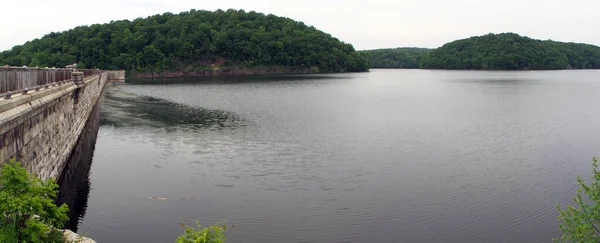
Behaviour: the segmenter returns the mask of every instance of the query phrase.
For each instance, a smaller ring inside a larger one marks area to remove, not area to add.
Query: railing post
[[[74,109],[77,109],[77,104],[79,103],[79,99],[80,95],[84,92],[84,88],[85,86],[83,82],[84,82],[84,73],[82,72],[72,72],[71,75],[71,80],[79,87],[75,90],[74,91],[73,96],[75,107],[74,105]]]
[[[78,84],[82,83],[84,79],[84,75],[83,72],[72,72],[72,76],[71,77],[72,81],[76,84]]]

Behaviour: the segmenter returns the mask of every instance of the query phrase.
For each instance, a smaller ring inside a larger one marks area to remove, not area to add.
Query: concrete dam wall
[[[44,180],[51,178],[58,181],[92,111],[108,80],[117,79],[124,79],[124,71],[97,71],[93,72],[73,72],[70,80],[42,87],[38,87],[34,90],[21,93],[15,93],[0,101],[0,164],[5,163],[11,159],[15,159],[23,164],[28,171],[36,174]]]

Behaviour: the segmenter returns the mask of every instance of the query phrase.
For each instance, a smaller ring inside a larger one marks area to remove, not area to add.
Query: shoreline
[[[273,66],[268,67],[233,67],[215,68],[204,70],[191,70],[189,71],[185,70],[169,71],[169,70],[158,72],[130,73],[126,74],[128,78],[153,78],[176,77],[200,77],[223,76],[259,75],[271,75],[294,74],[307,74],[320,73],[312,68],[293,67]]]

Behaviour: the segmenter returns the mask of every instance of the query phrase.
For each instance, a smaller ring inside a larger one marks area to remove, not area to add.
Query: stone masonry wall
[[[15,96],[10,100],[0,100],[0,164],[4,163],[13,158],[22,163],[29,172],[35,173],[44,180],[51,178],[57,180],[60,176],[71,153],[108,79],[110,71],[86,78],[80,83],[70,82],[59,86],[32,92],[23,95]]]

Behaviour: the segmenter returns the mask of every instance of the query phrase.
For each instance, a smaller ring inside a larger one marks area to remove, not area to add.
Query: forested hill
[[[394,62],[399,63],[410,63],[419,58],[419,68],[438,69],[463,69],[486,70],[545,70],[568,69],[600,69],[600,47],[587,44],[557,42],[549,40],[543,41],[537,40],[511,33],[503,33],[501,34],[491,34],[464,39],[451,42],[430,51],[416,52],[406,60],[388,60],[390,56],[394,56],[393,49],[362,52],[370,61],[374,68],[376,63]],[[367,52],[388,52],[387,56],[381,53],[370,56]],[[397,65],[396,68],[412,68],[408,66]],[[378,60],[377,57],[384,57],[386,60]]]
[[[528,69],[532,70],[551,69],[569,69],[600,68],[600,47],[585,44],[567,43],[537,40],[511,33],[492,34],[460,40],[448,43],[439,48],[434,50],[428,54],[420,66],[424,68],[449,69],[486,69],[511,70]]]
[[[372,68],[419,68],[423,57],[431,49],[421,48],[396,48],[394,49],[383,49],[371,50],[359,51],[363,56],[369,60]]]
[[[259,13],[234,10],[200,11],[192,10],[178,14],[167,13],[133,20],[113,21],[109,23],[78,27],[68,31],[47,34],[43,38],[34,40],[0,53],[0,65],[52,67],[62,67],[68,64],[77,63],[82,67],[108,69],[122,69],[138,72],[150,72],[229,68],[238,67],[287,67],[319,72],[368,71],[368,62],[355,51],[352,45],[344,43],[330,35],[292,19]]]

